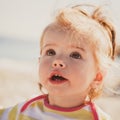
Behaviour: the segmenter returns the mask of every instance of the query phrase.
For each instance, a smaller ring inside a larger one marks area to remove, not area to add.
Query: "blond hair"
[[[98,7],[90,5],[79,5],[68,8],[62,9],[58,14],[55,21],[47,26],[43,32],[41,39],[40,47],[42,47],[44,35],[48,29],[56,30],[69,31],[70,36],[76,39],[79,39],[81,34],[82,34],[89,39],[88,44],[93,45],[91,46],[95,48],[94,54],[98,64],[99,68],[102,69],[106,68],[111,64],[115,57],[115,50],[116,44],[115,40],[116,34],[114,27],[111,21],[103,14],[103,10],[102,7]],[[93,89],[90,90],[88,95],[90,99],[94,99],[96,97],[101,93],[102,89],[102,84],[97,90]],[[84,9],[84,7],[88,8],[92,8],[92,10],[90,13],[88,9]],[[93,36],[94,40],[91,39],[91,36]]]

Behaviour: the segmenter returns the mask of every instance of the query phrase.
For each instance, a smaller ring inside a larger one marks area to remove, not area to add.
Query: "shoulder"
[[[14,106],[8,108],[0,109],[0,120],[5,120],[9,119],[10,120],[16,120],[18,117],[19,116],[23,115],[26,110],[28,112],[29,110],[29,114],[34,107],[35,109],[35,105],[39,99],[39,101],[42,100],[44,98],[45,98],[46,95],[40,95],[42,96],[38,96],[29,100],[18,104]]]
[[[15,120],[16,117],[18,112],[19,112],[21,108],[24,104],[26,102],[21,102],[23,103],[20,103],[14,106],[2,109],[0,109],[0,120],[9,120],[7,119],[11,120]]]
[[[33,107],[38,103],[39,100],[39,105],[41,106],[43,104],[40,104],[40,102],[44,102],[41,100],[43,100],[48,96],[46,95],[40,95],[42,96],[38,96],[36,97],[31,99],[24,104],[21,109],[20,112],[24,112],[26,110],[28,110],[26,109],[30,106],[34,106]]]

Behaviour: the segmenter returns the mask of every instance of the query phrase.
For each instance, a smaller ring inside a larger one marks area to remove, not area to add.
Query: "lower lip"
[[[48,80],[51,82],[49,83],[56,84],[61,84],[66,82],[68,80],[50,80],[52,79]]]

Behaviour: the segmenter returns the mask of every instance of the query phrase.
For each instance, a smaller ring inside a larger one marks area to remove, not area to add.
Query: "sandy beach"
[[[4,108],[7,107],[12,106],[18,103],[31,98],[35,96],[39,95],[42,93],[39,91],[38,82],[39,82],[38,77],[38,63],[29,63],[19,62],[8,60],[0,60],[0,108]],[[120,119],[119,115],[120,107],[120,96],[112,93],[109,92],[111,91],[107,91],[104,95],[99,98],[101,99],[96,100],[96,103],[106,112],[111,116],[113,120],[118,120]],[[114,84],[115,85],[119,83],[119,80]],[[112,84],[113,86],[113,82],[111,82]]]

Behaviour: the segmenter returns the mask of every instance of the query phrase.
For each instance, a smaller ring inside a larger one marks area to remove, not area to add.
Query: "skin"
[[[69,108],[71,107],[75,107],[84,103],[86,97],[91,87],[92,85],[93,87],[95,83],[101,82],[97,80],[98,72],[98,71],[96,67],[96,62],[94,57],[93,52],[89,46],[84,42],[83,41],[79,41],[79,43],[71,41],[69,36],[70,35],[65,32],[59,31],[47,30],[43,38],[43,43],[41,55],[39,63],[39,71],[40,81],[41,83],[48,92],[49,96],[48,95],[49,104],[52,105],[56,106]],[[55,81],[51,81],[51,76],[57,74],[65,78],[66,80],[61,81],[57,82]]]

